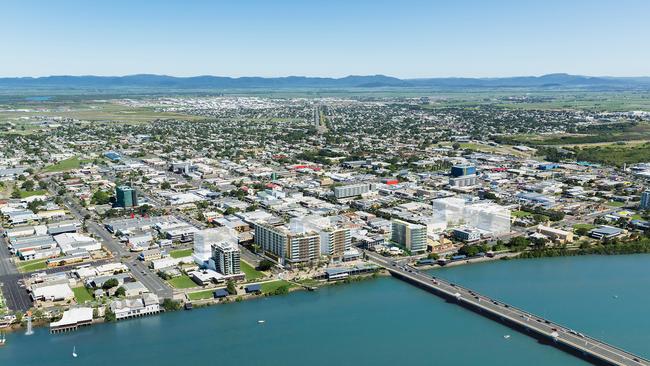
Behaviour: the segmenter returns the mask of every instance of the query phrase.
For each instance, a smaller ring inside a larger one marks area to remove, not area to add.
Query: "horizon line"
[[[343,79],[349,77],[370,77],[377,76],[393,78],[401,80],[445,79],[497,79],[527,77],[534,77],[538,78],[553,75],[561,75],[594,78],[648,78],[650,75],[621,76],[611,75],[597,75],[575,74],[564,72],[554,72],[552,73],[522,75],[482,76],[433,76],[411,77],[403,77],[393,76],[386,74],[349,74],[342,76],[299,75],[262,76],[256,75],[241,75],[237,76],[233,75],[199,74],[189,75],[180,75],[149,73],[137,73],[112,75],[102,74],[60,74],[38,75],[0,76],[0,79],[35,79],[57,77],[117,77],[119,78],[137,76],[154,76],[178,78],[185,78],[208,77],[237,79],[246,78],[260,78],[265,79],[288,78],[313,78],[336,79]]]

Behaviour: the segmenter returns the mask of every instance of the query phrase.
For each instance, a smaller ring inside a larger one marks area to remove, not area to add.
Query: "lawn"
[[[240,261],[240,263],[241,271],[244,272],[246,279],[247,280],[251,281],[259,279],[264,277],[264,273],[261,272],[257,270],[253,267],[247,263],[243,261]]]
[[[611,207],[622,207],[627,203],[623,202],[615,201],[610,201],[606,203],[606,204]]]
[[[83,161],[77,157],[73,157],[68,159],[62,160],[52,165],[48,166],[43,169],[44,172],[60,172],[69,170],[74,169],[78,169]]]
[[[170,251],[169,254],[172,258],[179,258],[186,257],[191,255],[193,250],[192,248],[187,248],[189,249],[182,249]]]
[[[265,294],[268,293],[272,293],[279,288],[286,285],[290,288],[295,286],[295,285],[289,282],[282,280],[278,280],[276,281],[268,282],[260,284],[261,288],[261,292]]]
[[[92,301],[93,297],[86,287],[82,286],[78,287],[72,288],[75,298],[75,299],[78,304],[82,304],[86,302],[87,301]]]
[[[170,279],[168,282],[172,287],[181,289],[188,288],[196,287],[198,286],[189,276],[185,275],[181,275],[181,276]]]
[[[532,213],[524,211],[517,210],[511,212],[511,215],[517,218],[526,217],[528,216],[532,216]]]
[[[20,197],[22,198],[26,198],[32,196],[46,195],[48,193],[44,190],[25,191],[20,190]]]
[[[46,259],[35,259],[37,260],[19,261],[17,264],[17,269],[21,272],[30,272],[45,269],[47,268]]]
[[[573,229],[580,229],[584,228],[585,229],[590,230],[596,227],[596,225],[585,223],[579,223],[573,225]]]
[[[193,301],[196,300],[210,299],[214,297],[214,289],[210,289],[212,290],[208,290],[190,293],[188,295],[189,299]]]

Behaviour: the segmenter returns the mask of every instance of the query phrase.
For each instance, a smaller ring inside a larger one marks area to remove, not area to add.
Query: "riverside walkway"
[[[368,259],[387,270],[395,277],[403,280],[426,290],[477,313],[497,321],[530,336],[568,352],[597,365],[626,365],[633,366],[646,365],[650,366],[650,361],[641,357],[569,328],[486,296],[469,289],[423,273],[412,267],[371,252],[366,252]]]

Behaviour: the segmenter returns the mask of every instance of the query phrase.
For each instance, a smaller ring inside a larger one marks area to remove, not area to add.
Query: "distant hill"
[[[162,75],[140,74],[124,76],[64,76],[0,78],[0,88],[6,89],[33,88],[99,89],[130,88],[175,89],[245,89],[258,88],[262,89],[321,88],[434,88],[438,89],[495,88],[574,88],[597,89],[650,89],[650,77],[597,77],[562,74],[552,74],[540,76],[530,76],[495,78],[439,78],[401,79],[384,75],[350,76],[339,78],[309,77],[295,76],[268,78],[260,77],[241,77],[237,78],[212,76],[178,77]]]

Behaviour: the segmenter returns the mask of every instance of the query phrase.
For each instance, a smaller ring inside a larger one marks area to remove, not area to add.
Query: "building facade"
[[[212,246],[212,258],[215,263],[216,271],[224,275],[233,275],[241,273],[240,264],[240,252],[238,247],[232,243],[228,242],[220,242]]]
[[[640,209],[645,210],[650,210],[650,190],[646,190],[648,191],[643,192],[641,196],[640,207],[639,205]]]
[[[336,187],[333,189],[335,197],[338,199],[341,198],[346,198],[358,196],[370,192],[370,184],[364,183],[360,184],[354,184]]]
[[[425,252],[427,245],[427,230],[426,226],[407,222],[399,219],[394,219],[392,222],[391,240],[396,243],[405,247],[412,252]]]
[[[116,206],[125,208],[130,207],[138,206],[137,194],[135,189],[127,186],[120,186],[116,188]]]

